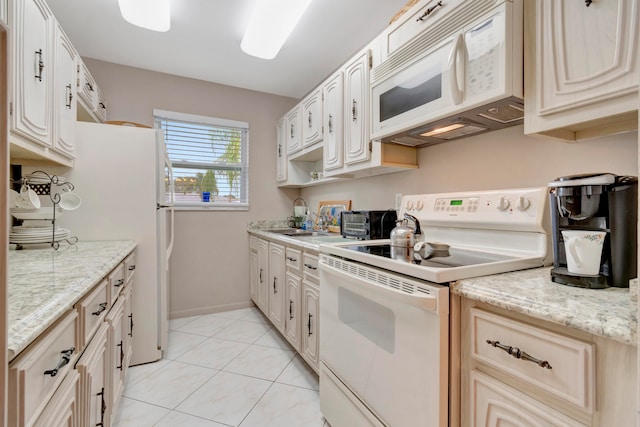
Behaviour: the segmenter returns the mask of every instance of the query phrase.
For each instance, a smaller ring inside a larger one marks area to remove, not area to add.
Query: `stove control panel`
[[[492,225],[499,228],[522,227],[535,226],[546,220],[548,213],[548,192],[546,187],[469,192],[411,195],[403,196],[402,207],[399,216],[409,213],[419,219],[422,225],[446,225],[467,227]]]

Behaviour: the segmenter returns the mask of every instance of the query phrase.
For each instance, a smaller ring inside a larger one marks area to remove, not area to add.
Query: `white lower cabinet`
[[[41,426],[45,427],[60,426],[96,426],[109,427],[114,418],[123,389],[128,366],[131,359],[134,334],[134,314],[132,308],[132,290],[134,285],[135,253],[132,253],[109,274],[91,289],[67,312],[10,362],[8,372],[8,425],[12,427]],[[116,286],[121,277],[125,281],[122,285]]]
[[[108,324],[102,323],[95,335],[76,365],[76,369],[80,375],[79,386],[79,402],[80,406],[79,421],[79,426],[110,426],[111,407],[109,398],[109,377],[110,369],[108,355]]]
[[[592,426],[635,425],[635,409],[626,407],[621,402],[635,401],[637,393],[635,382],[637,367],[635,347],[501,309],[485,304],[462,298],[460,363],[461,393],[461,426]]]
[[[109,325],[108,336],[108,349],[110,364],[111,379],[110,386],[110,396],[111,408],[110,419],[114,419],[118,406],[120,397],[124,387],[124,337],[123,330],[124,324],[123,320],[124,314],[124,299],[118,299],[107,316],[106,321]]]
[[[291,272],[286,272],[286,289],[285,298],[286,302],[285,323],[285,337],[296,351],[300,351],[301,345],[300,332],[301,334],[301,295],[302,279],[297,275]]]
[[[302,321],[303,325],[301,333],[302,343],[301,355],[314,370],[318,373],[319,367],[319,304],[320,291],[318,286],[308,280],[302,280]]]
[[[256,288],[255,295],[252,290],[252,300],[280,333],[314,370],[318,373],[319,353],[319,285],[318,256],[317,252],[273,242],[251,235],[250,240],[250,265],[251,287]]]
[[[269,264],[268,287],[269,292],[268,313],[268,317],[279,332],[284,333],[285,287],[285,246],[271,242],[269,245]]]

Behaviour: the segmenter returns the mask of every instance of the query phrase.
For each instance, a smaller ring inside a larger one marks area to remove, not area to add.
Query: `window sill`
[[[177,211],[249,211],[249,204],[241,204],[235,203],[231,204],[219,203],[195,203],[193,204],[174,204],[174,210]]]

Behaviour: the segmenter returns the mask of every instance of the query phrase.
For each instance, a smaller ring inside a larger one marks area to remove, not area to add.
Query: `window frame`
[[[246,195],[246,201],[228,202],[221,201],[211,202],[196,201],[182,202],[174,201],[173,206],[175,210],[194,211],[208,210],[223,211],[249,211],[249,174],[250,170],[249,161],[249,139],[250,135],[249,124],[246,122],[213,117],[197,115],[157,109],[153,109],[154,129],[163,130],[159,125],[161,120],[182,122],[221,127],[243,129],[246,133],[245,141],[241,145],[241,152],[245,161],[241,162],[243,170],[240,179],[241,193]],[[172,167],[176,168],[174,160],[169,157]]]

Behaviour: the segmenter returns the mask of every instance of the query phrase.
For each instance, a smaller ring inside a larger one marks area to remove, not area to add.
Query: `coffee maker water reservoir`
[[[627,176],[618,176],[606,173],[577,175],[558,178],[549,184],[550,190],[550,206],[552,225],[552,239],[554,259],[554,265],[551,271],[552,281],[562,284],[588,288],[627,287],[630,279],[637,277],[637,228],[638,182],[637,177]],[[572,252],[568,255],[562,231],[578,230],[598,232],[605,232],[604,241],[598,274],[592,275],[569,271],[567,258],[575,255],[571,246]]]

